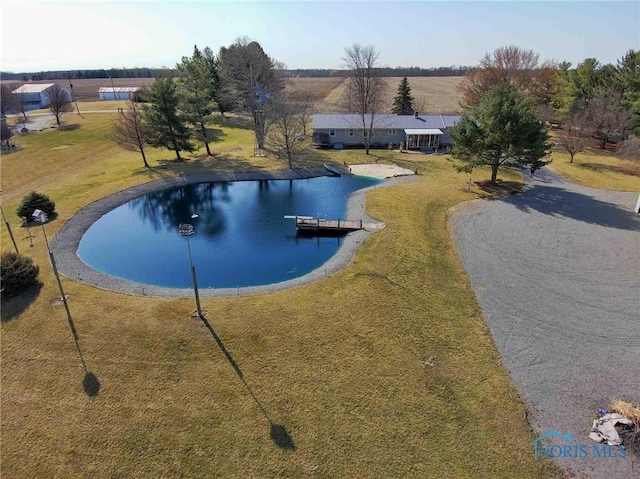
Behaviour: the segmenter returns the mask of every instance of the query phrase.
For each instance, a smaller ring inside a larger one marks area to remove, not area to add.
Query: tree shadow
[[[223,141],[226,134],[223,130],[215,128],[205,128],[205,132],[209,143],[214,143]],[[203,142],[203,136],[202,132],[200,128],[196,128],[192,130],[194,138],[199,142]]]
[[[38,282],[18,295],[10,298],[2,298],[0,305],[0,321],[3,323],[10,321],[21,314],[23,312],[37,299],[43,286],[43,283]]]
[[[75,131],[81,128],[80,124],[75,123],[73,124],[63,124],[58,127],[57,126],[58,131]]]
[[[640,223],[635,213],[631,210],[627,211],[615,204],[602,201],[588,195],[568,190],[559,186],[535,185],[527,189],[523,194],[510,196],[504,200],[522,211],[527,212],[534,210],[550,216],[563,217],[601,226],[634,231],[640,229]]]
[[[632,176],[640,177],[640,166],[638,165],[629,166],[625,165],[620,166],[616,165],[607,165],[598,163],[588,162],[575,162],[576,167],[596,172],[610,172],[622,174]]]
[[[0,147],[0,152],[3,156],[18,152],[22,149],[21,145],[13,143],[12,142],[8,148],[4,143]]]
[[[236,116],[238,115],[228,116],[216,115],[210,119],[209,123],[219,126],[229,128],[234,128],[248,130],[254,131],[254,127],[252,119],[247,116]]]
[[[196,175],[216,173],[222,174],[229,173],[237,173],[258,171],[262,168],[253,164],[245,158],[226,154],[217,154],[214,152],[212,156],[203,155],[190,158],[185,158],[181,161],[177,161],[175,158],[158,160],[158,166],[138,169],[132,174],[164,178],[168,177]]]
[[[523,183],[515,181],[505,181],[499,180],[494,184],[487,180],[475,182],[474,183],[478,188],[481,191],[491,196],[504,196],[519,193],[522,189]]]
[[[20,225],[20,228],[26,228],[27,225],[29,228],[41,226],[41,223],[32,217],[26,217],[26,225],[24,219]],[[46,220],[44,224],[50,224],[58,218],[58,213],[54,211],[54,212],[48,215]],[[32,236],[35,237],[35,234],[32,233]]]
[[[259,401],[252,389],[245,379],[242,371],[204,315],[203,314],[200,318],[213,337],[228,361],[251,396],[256,403],[258,407],[269,423],[270,427],[270,436],[272,440],[279,448],[287,450],[295,450],[295,444],[292,437],[284,425],[277,424],[273,422],[263,405]]]

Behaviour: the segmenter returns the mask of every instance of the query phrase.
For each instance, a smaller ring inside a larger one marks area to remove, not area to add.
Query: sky
[[[10,72],[137,67],[173,67],[182,57],[192,55],[194,45],[208,46],[215,52],[243,35],[257,41],[270,56],[291,68],[341,68],[345,48],[355,43],[374,45],[380,53],[380,65],[388,67],[406,66],[431,67],[458,65],[476,65],[484,54],[509,44],[536,51],[542,60],[570,61],[574,66],[591,56],[603,63],[614,63],[630,49],[640,50],[640,1],[569,1],[565,2],[477,1],[466,2],[450,1],[281,1],[141,1],[44,1],[0,0],[0,70]]]

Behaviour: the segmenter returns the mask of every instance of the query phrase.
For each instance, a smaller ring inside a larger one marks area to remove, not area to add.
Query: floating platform
[[[363,224],[362,220],[341,220],[343,219],[332,220],[302,216],[287,215],[283,218],[290,219],[295,219],[296,225],[296,229],[299,234],[310,235],[336,236],[345,235],[351,232],[363,229]]]

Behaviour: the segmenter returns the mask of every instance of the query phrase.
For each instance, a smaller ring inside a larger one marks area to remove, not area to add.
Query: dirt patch
[[[362,176],[366,176],[380,179],[384,179],[401,176],[415,175],[414,171],[396,165],[384,164],[359,164],[355,165],[349,165],[352,174]]]

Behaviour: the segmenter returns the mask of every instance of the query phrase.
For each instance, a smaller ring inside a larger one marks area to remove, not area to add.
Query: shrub
[[[16,296],[36,283],[39,271],[39,267],[33,263],[31,258],[11,252],[4,252],[0,258],[0,272],[2,292],[2,296],[7,297]]]
[[[55,203],[50,198],[43,194],[35,192],[32,192],[24,197],[20,205],[16,211],[16,214],[21,218],[26,217],[28,221],[31,221],[33,212],[37,209],[42,210],[48,217],[55,213]]]

